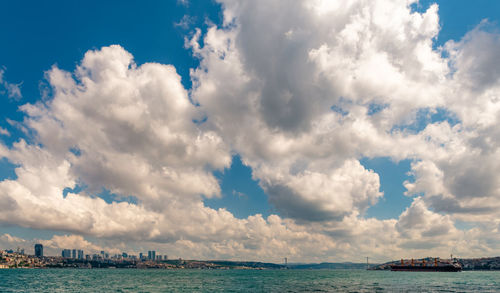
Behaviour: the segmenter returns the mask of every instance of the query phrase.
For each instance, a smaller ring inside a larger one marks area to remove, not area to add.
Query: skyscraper
[[[71,250],[69,249],[63,249],[62,252],[62,257],[65,258],[71,258]]]
[[[154,260],[152,261],[156,260],[156,252],[154,251],[148,251],[148,260]]]
[[[43,245],[41,244],[35,244],[34,248],[35,252],[35,256],[38,257],[43,257]]]
[[[72,252],[72,258],[75,259],[77,258],[77,253],[76,249],[73,249]]]
[[[77,257],[79,260],[83,260],[84,258],[84,251],[82,250],[78,250],[77,253]]]

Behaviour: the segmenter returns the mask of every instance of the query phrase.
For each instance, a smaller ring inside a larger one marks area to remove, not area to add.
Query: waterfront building
[[[43,257],[43,245],[41,244],[35,244],[34,249],[36,258],[37,257]]]
[[[156,252],[154,251],[148,251],[148,260],[153,260],[153,262],[156,258]]]
[[[63,249],[62,252],[62,257],[65,258],[71,258],[71,250],[69,249]]]
[[[79,260],[83,260],[84,258],[84,251],[82,250],[78,250],[77,253],[77,257]]]
[[[75,259],[77,258],[77,253],[76,249],[73,249],[72,252],[72,258]]]
[[[122,255],[123,258],[128,258],[128,254],[125,252],[123,252]]]

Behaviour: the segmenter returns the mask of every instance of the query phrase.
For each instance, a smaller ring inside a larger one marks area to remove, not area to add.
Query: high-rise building
[[[34,248],[35,252],[35,256],[38,257],[43,257],[43,245],[41,244],[35,244]]]
[[[71,258],[71,250],[69,249],[63,249],[62,252],[62,257],[65,258]]]
[[[139,259],[142,260],[143,260],[143,256],[144,257],[142,252],[140,253],[139,254]]]
[[[84,251],[82,250],[78,250],[77,253],[77,257],[79,260],[83,260],[84,258]]]
[[[125,252],[123,252],[122,255],[123,258],[128,258],[128,254]]]
[[[148,260],[154,260],[152,261],[156,260],[156,252],[154,251],[148,251]]]
[[[74,249],[72,251],[72,258],[75,259],[77,258],[77,251],[78,250]]]

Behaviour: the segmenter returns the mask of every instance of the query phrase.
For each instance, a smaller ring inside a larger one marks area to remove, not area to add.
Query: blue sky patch
[[[371,116],[389,107],[390,106],[386,104],[370,103],[368,106],[368,108],[367,115]]]
[[[225,208],[238,218],[246,218],[251,215],[257,214],[261,214],[265,217],[271,214],[277,214],[269,203],[267,196],[258,184],[258,181],[252,179],[252,172],[251,168],[243,164],[239,156],[233,156],[231,167],[223,172],[214,172],[220,183],[222,194],[222,198],[213,198],[204,200],[205,205],[214,209]]]
[[[96,197],[103,199],[106,203],[110,204],[114,202],[120,203],[121,202],[126,202],[128,203],[137,205],[138,201],[137,197],[133,196],[124,196],[113,193],[111,193],[108,189],[104,189],[99,193],[91,196]]]
[[[424,108],[417,110],[415,119],[412,124],[400,125],[394,126],[392,130],[406,131],[412,133],[417,133],[425,129],[427,125],[446,121],[451,127],[461,122],[460,121],[455,114],[445,109],[441,108]]]
[[[5,158],[1,158],[0,161],[0,180],[4,180],[7,179],[12,180],[16,180],[17,178],[17,176],[15,172],[16,165],[11,163]]]
[[[378,173],[380,180],[380,190],[384,192],[384,197],[379,199],[378,203],[368,209],[365,215],[367,217],[374,217],[378,219],[385,219],[398,218],[401,213],[412,203],[412,198],[404,195],[405,189],[402,183],[406,180],[413,180],[413,177],[407,173],[411,170],[411,160],[403,160],[396,163],[389,158],[385,157],[378,157],[376,158],[364,158],[359,161],[366,169],[370,169]]]

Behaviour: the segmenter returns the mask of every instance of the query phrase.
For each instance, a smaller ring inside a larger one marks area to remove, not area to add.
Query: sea
[[[174,270],[152,269],[0,269],[0,292],[189,292],[500,292],[500,271],[429,272],[402,272],[355,270],[198,270],[182,269]]]

